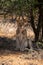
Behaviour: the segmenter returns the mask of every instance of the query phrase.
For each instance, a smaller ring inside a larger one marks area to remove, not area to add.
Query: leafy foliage
[[[21,16],[22,12],[27,13],[29,12],[29,8],[31,4],[34,8],[34,6],[37,2],[37,0],[0,0],[0,9],[3,10],[3,11],[8,13],[9,12],[15,12],[16,14],[20,14]]]

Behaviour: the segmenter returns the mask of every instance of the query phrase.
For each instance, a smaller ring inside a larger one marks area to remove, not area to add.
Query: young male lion
[[[28,45],[31,47],[32,50],[32,43],[29,39],[29,43],[27,40],[27,34],[26,27],[25,24],[27,23],[22,20],[19,20],[17,23],[18,27],[16,33],[16,49],[22,51],[24,51]]]

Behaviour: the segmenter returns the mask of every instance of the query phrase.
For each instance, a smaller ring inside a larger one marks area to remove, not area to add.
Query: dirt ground
[[[43,65],[43,51],[37,52],[38,51],[34,51],[30,52],[31,51],[27,52],[26,51],[24,52],[16,51],[4,50],[0,50],[0,65]],[[41,56],[40,57],[40,55],[41,55]]]

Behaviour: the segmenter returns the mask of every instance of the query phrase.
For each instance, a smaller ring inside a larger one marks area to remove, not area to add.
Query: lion
[[[30,48],[33,49],[32,46],[32,42],[29,38],[29,42],[27,39],[27,33],[26,29],[22,27],[23,28],[18,28],[17,30],[16,43],[16,49],[22,51],[24,51],[28,46],[28,44]]]

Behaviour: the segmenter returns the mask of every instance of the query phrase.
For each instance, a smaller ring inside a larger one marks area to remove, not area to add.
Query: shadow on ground
[[[6,37],[0,37],[0,50],[2,49],[5,50],[3,49],[9,50],[13,50],[11,51],[15,50],[16,46],[16,40],[11,39]],[[34,49],[38,49],[36,45],[38,43],[33,42],[32,45]],[[41,46],[43,49],[43,47],[40,43],[39,45],[41,49]],[[30,41],[28,40],[27,40],[28,42]],[[29,50],[29,47],[28,48]]]
[[[0,50],[3,49],[14,50],[15,49],[16,41],[17,40],[13,40],[5,37],[0,37]]]

